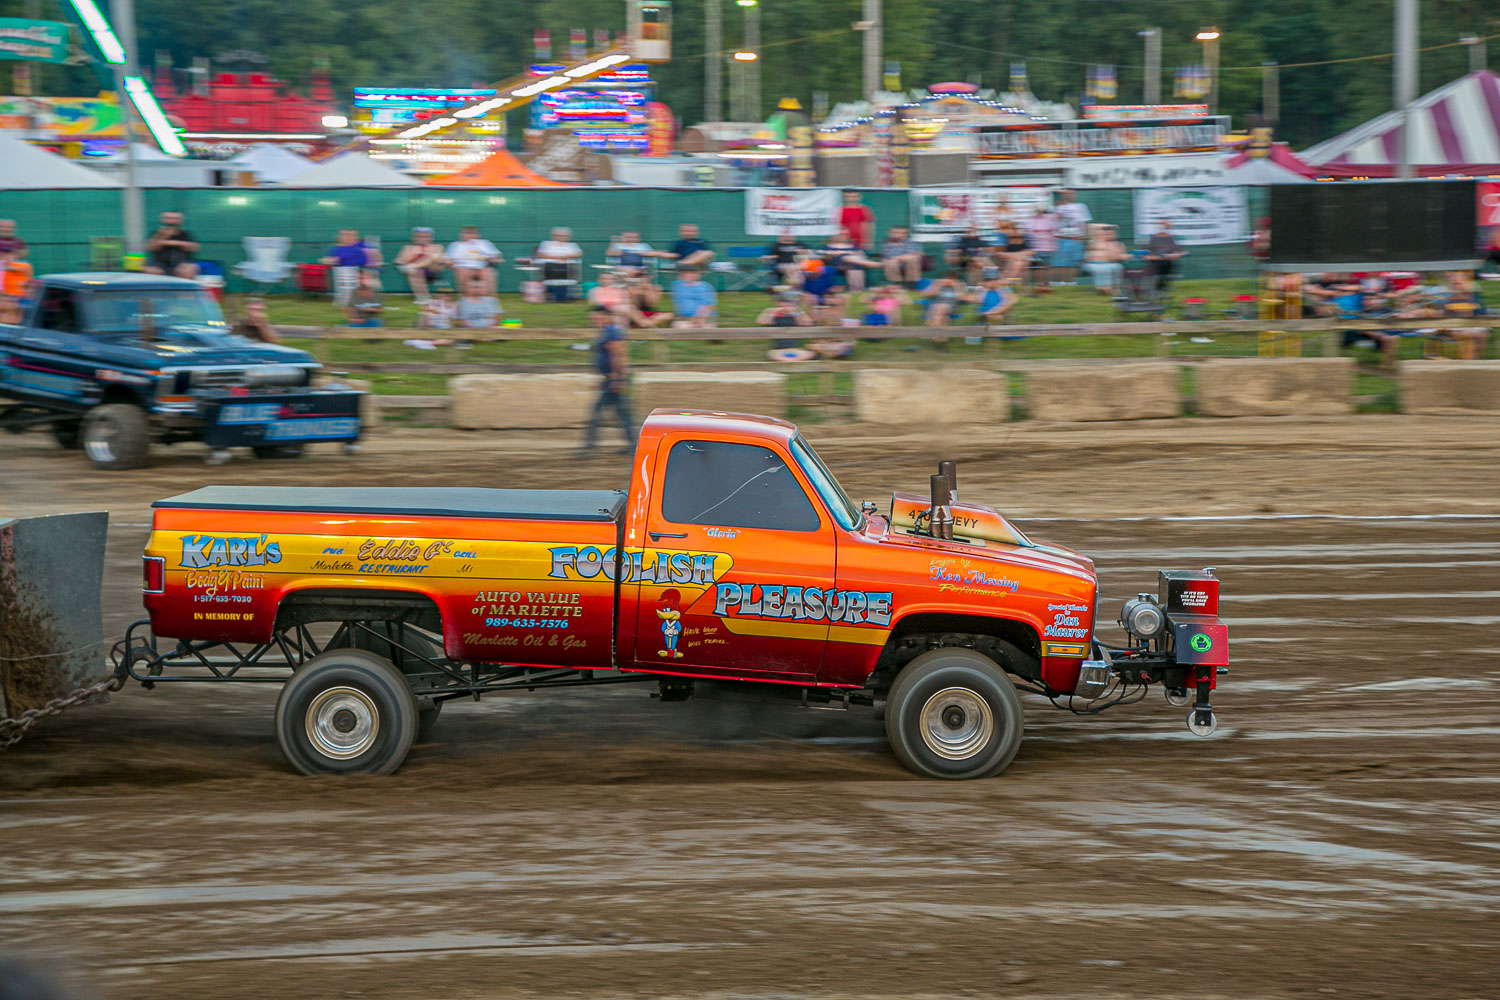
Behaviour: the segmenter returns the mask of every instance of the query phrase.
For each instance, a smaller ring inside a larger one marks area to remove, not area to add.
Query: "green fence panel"
[[[639,231],[645,241],[661,249],[673,243],[680,223],[695,222],[724,259],[730,247],[766,245],[772,237],[745,233],[744,189],[659,189],[623,187],[465,190],[424,187],[415,188],[306,190],[257,188],[150,189],[145,192],[148,232],[162,210],[181,210],[188,228],[203,243],[202,257],[223,265],[232,291],[246,287],[232,272],[245,258],[242,241],[245,236],[285,236],[291,240],[290,260],[298,262],[318,261],[342,227],[351,227],[380,241],[387,262],[392,261],[414,226],[430,226],[441,244],[457,239],[460,226],[474,224],[505,254],[508,263],[499,270],[502,290],[515,291],[520,275],[512,265],[516,258],[529,255],[554,226],[567,226],[585,253],[585,264],[602,263],[609,240],[625,230]],[[86,268],[91,237],[121,234],[121,193],[116,190],[0,191],[0,217],[13,218],[32,247],[31,261],[40,273]],[[1181,267],[1184,278],[1254,276],[1255,266],[1244,244],[1193,247]],[[1078,195],[1097,221],[1115,223],[1127,245],[1135,243],[1133,190],[1084,190]],[[909,225],[909,196],[906,190],[862,190],[862,199],[875,213],[878,240],[894,225]],[[1250,219],[1266,214],[1270,192],[1256,187],[1246,192]],[[383,280],[387,289],[403,289],[404,283],[388,264]]]

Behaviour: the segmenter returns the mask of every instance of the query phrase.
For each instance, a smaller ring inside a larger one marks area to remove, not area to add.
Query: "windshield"
[[[86,329],[98,333],[138,333],[144,329],[143,318],[149,316],[155,329],[161,331],[185,327],[224,326],[222,315],[216,302],[206,293],[189,289],[181,291],[156,289],[131,292],[95,292],[86,298]]]
[[[836,521],[846,529],[856,529],[862,525],[863,517],[858,508],[850,499],[818,455],[799,434],[792,442],[793,454],[805,474],[812,483]]]

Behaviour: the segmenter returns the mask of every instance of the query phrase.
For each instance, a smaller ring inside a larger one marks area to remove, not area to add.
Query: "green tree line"
[[[1221,29],[1220,107],[1242,126],[1261,109],[1262,63],[1280,64],[1280,136],[1301,147],[1326,138],[1391,108],[1394,0],[884,0],[884,57],[899,62],[904,87],[956,80],[1005,89],[1012,60],[1026,61],[1032,91],[1043,99],[1079,103],[1089,63],[1116,65],[1121,104],[1141,101],[1144,81],[1142,28],[1162,30],[1163,100],[1171,100],[1173,68],[1203,60],[1195,32],[1209,25]],[[162,51],[183,68],[194,58],[247,49],[267,55],[270,72],[301,85],[317,59],[326,59],[337,93],[346,97],[353,86],[471,86],[508,78],[532,61],[533,29],[550,29],[554,56],[567,51],[569,28],[624,30],[623,0],[369,0],[355,4],[326,0],[137,0],[139,46],[143,64]],[[832,103],[857,99],[861,86],[862,37],[850,24],[862,17],[862,0],[760,0],[763,115],[786,95],[810,107],[814,93],[825,92]],[[673,62],[656,68],[661,97],[686,124],[702,120],[704,59],[723,59],[742,42],[743,11],[730,0],[723,0],[723,52],[704,51],[704,0],[677,0],[673,5]],[[1500,35],[1500,4],[1493,0],[1421,0],[1421,45],[1438,47],[1420,54],[1420,89],[1428,90],[1468,72],[1468,53],[1459,35]],[[43,84],[97,87],[87,71],[49,67]],[[0,0],[0,16],[20,16],[38,0]],[[57,0],[43,0],[44,16],[56,16]],[[1488,46],[1500,61],[1500,36]]]

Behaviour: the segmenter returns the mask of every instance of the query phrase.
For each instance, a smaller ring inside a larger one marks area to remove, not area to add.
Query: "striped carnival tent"
[[[1500,75],[1484,70],[1469,74],[1422,96],[1410,105],[1410,156],[1417,176],[1500,174]],[[1300,153],[1300,160],[1314,167],[1319,176],[1344,177],[1356,176],[1391,177],[1398,169],[1401,114],[1394,110]]]

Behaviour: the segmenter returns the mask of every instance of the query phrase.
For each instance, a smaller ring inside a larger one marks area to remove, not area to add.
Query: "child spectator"
[[[1090,225],[1090,238],[1083,267],[1090,275],[1095,288],[1100,294],[1113,295],[1123,275],[1123,264],[1131,255],[1118,239],[1116,226],[1104,224]]]
[[[711,328],[716,326],[716,314],[717,298],[714,289],[701,279],[699,271],[695,267],[679,268],[680,276],[672,285],[670,290],[676,318],[671,325],[680,328]]]
[[[470,283],[456,307],[456,319],[460,327],[471,329],[484,329],[497,327],[498,318],[503,315],[503,309],[495,296],[487,294],[478,282]]]
[[[872,326],[891,326],[900,325],[900,314],[902,307],[911,304],[911,300],[899,284],[888,283],[864,294],[862,300],[869,308],[862,318],[863,325]]]
[[[350,294],[345,310],[347,325],[351,327],[372,328],[382,327],[381,316],[383,308],[373,272],[366,270],[358,273],[356,286]]]
[[[451,329],[456,319],[456,305],[448,292],[439,290],[423,304],[419,319],[419,328],[428,329]]]
[[[873,211],[861,202],[861,193],[853,190],[845,190],[842,196],[843,204],[840,211],[839,220],[840,227],[848,233],[854,247],[862,251],[870,248],[873,244],[875,225],[875,217]]]

